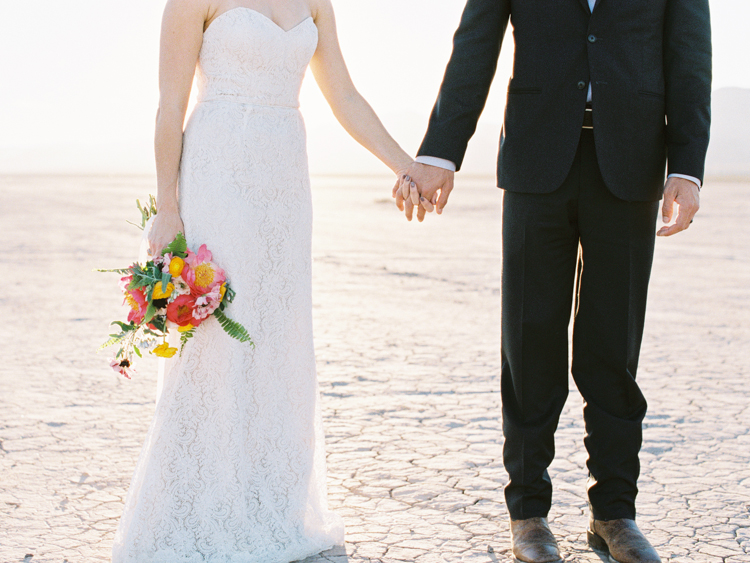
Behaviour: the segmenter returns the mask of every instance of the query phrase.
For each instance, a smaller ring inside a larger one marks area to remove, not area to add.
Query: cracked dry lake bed
[[[330,504],[347,523],[347,544],[305,563],[509,561],[508,521],[504,504],[499,391],[500,193],[490,179],[459,177],[445,215],[410,224],[398,215],[390,199],[390,178],[314,178],[314,312],[316,349],[327,439]],[[124,220],[134,220],[134,201],[155,188],[152,177],[0,177],[0,261],[4,290],[0,296],[2,359],[0,374],[0,562],[106,562],[136,458],[152,414],[156,375],[155,362],[144,361],[135,381],[119,380],[107,367],[106,354],[95,353],[110,320],[122,315],[114,278],[92,269],[122,266],[135,258],[140,234]],[[703,207],[690,230],[674,238],[658,240],[639,378],[649,404],[644,433],[638,521],[666,562],[750,562],[750,185],[744,182],[708,182],[702,193]],[[573,384],[557,433],[557,457],[550,470],[555,488],[551,525],[569,562],[602,561],[584,542],[587,518],[581,400]]]

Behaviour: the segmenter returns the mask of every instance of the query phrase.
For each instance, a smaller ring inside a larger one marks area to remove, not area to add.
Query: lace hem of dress
[[[286,563],[303,560],[309,557],[343,544],[343,540],[329,538],[324,541],[316,544],[310,543],[304,546],[297,546],[292,549],[287,549],[282,552],[269,550],[261,552],[221,552],[212,554],[207,557],[199,553],[194,553],[190,555],[179,555],[175,550],[161,550],[153,555],[139,554],[131,554],[123,558],[114,557],[113,559],[123,563]]]

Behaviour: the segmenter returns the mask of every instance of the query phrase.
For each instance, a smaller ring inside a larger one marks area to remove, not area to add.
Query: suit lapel
[[[590,14],[591,13],[589,7],[588,0],[579,0],[581,5],[586,12]]]

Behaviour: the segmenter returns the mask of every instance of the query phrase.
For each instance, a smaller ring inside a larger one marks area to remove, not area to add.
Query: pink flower
[[[132,279],[132,275],[121,278],[120,285],[125,294],[124,303],[126,303],[132,308],[128,316],[128,321],[139,324],[143,321],[148,305],[144,288],[134,289],[126,289]]]
[[[155,265],[160,266],[161,272],[168,272],[170,263],[172,258],[172,253],[166,253],[165,255],[157,257],[153,259]]]
[[[197,297],[208,293],[213,290],[216,286],[220,286],[226,279],[224,271],[212,262],[212,255],[205,244],[200,246],[197,254],[189,250],[187,258],[185,260],[185,267],[181,275],[190,287],[193,295]]]
[[[213,314],[220,304],[222,299],[221,292],[221,285],[215,285],[211,291],[197,298],[195,302],[195,307],[193,311],[193,315],[194,319],[201,321]]]
[[[110,367],[116,372],[122,375],[127,379],[131,379],[131,375],[135,374],[136,372],[133,368],[130,359],[126,358],[122,360],[112,358],[110,361]]]
[[[167,316],[168,320],[180,326],[186,326],[190,324],[197,327],[203,319],[197,319],[192,315],[196,305],[196,300],[194,296],[190,295],[180,295],[172,302],[167,305]]]

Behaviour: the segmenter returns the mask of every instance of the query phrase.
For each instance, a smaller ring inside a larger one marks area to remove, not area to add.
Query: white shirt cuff
[[[427,165],[442,168],[451,171],[456,172],[456,167],[455,163],[449,160],[436,157],[428,156],[418,156],[415,160],[419,163]]]
[[[669,174],[668,177],[669,178],[675,177],[680,178],[691,181],[697,185],[700,190],[702,186],[700,180],[694,177],[688,175],[678,174],[674,173],[676,174]]]

